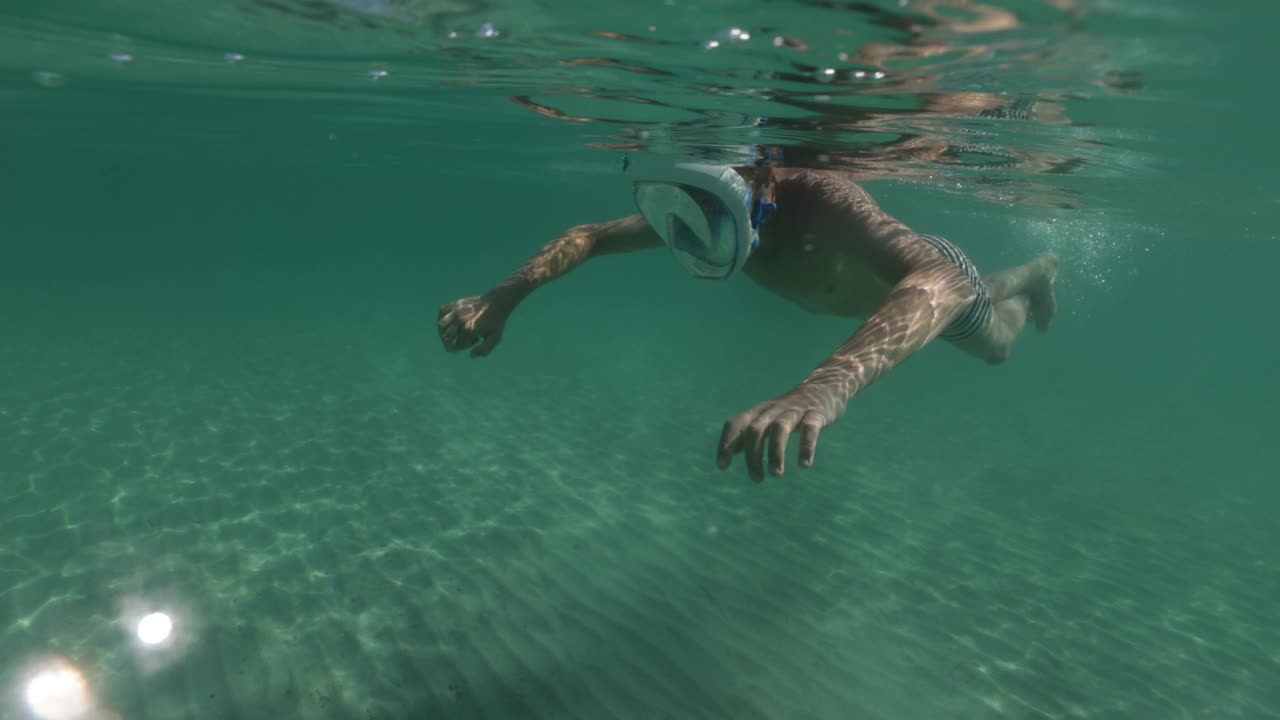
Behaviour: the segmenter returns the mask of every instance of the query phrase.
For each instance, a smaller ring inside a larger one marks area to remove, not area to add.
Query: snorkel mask
[[[750,254],[759,245],[759,228],[776,207],[775,203],[764,203],[754,197],[745,180],[730,166],[687,162],[664,161],[648,156],[629,158],[628,171],[633,184],[636,205],[647,222],[660,236],[675,256],[694,276],[704,279],[727,279],[742,269]]]

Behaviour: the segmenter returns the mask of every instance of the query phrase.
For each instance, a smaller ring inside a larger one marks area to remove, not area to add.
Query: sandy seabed
[[[88,362],[72,347],[0,353],[1,373],[24,381],[0,395],[0,672],[6,680],[5,717],[23,717],[21,687],[39,659],[54,652],[79,668],[101,706],[129,720],[188,718],[555,718],[612,719],[1267,718],[1280,707],[1277,562],[1256,527],[1220,528],[1242,499],[1140,509],[1105,501],[1106,477],[1063,478],[1105,467],[1116,476],[1153,470],[1119,450],[1093,446],[1090,461],[1066,465],[1053,457],[1054,443],[1016,444],[995,461],[957,462],[991,439],[981,422],[883,420],[850,433],[827,432],[816,469],[754,487],[740,470],[720,474],[711,461],[720,421],[692,389],[673,382],[651,392],[537,375],[493,378],[498,392],[479,395],[403,360],[377,367],[315,354],[277,361],[185,360],[178,354]],[[155,610],[173,616],[173,636],[156,647],[133,637],[137,618]]]

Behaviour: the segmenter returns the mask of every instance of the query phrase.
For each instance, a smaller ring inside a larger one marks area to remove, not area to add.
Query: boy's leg
[[[993,306],[992,318],[983,330],[968,338],[954,343],[957,347],[990,363],[999,363],[1007,359],[1018,336],[1029,318],[1041,332],[1048,329],[1056,312],[1056,302],[1054,296],[1054,284],[1060,261],[1055,253],[1049,252],[1026,264],[984,277]]]

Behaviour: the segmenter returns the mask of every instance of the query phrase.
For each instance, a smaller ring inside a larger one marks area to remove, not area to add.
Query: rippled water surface
[[[487,2],[403,0],[7,1],[0,9],[0,712],[2,718],[735,718],[1280,718],[1280,537],[1276,527],[1274,269],[1280,242],[1272,35],[1280,14],[1270,3],[901,0],[881,2]],[[723,421],[793,386],[857,328],[850,320],[810,315],[749,282],[695,283],[663,252],[600,258],[539,290],[517,310],[495,354],[475,361],[442,351],[434,323],[440,305],[490,288],[565,228],[635,212],[622,164],[638,151],[731,161],[749,146],[772,148],[783,166],[848,170],[903,223],[953,239],[985,272],[1011,267],[1052,249],[1063,258],[1053,330],[1025,333],[1008,363],[991,368],[936,342],[860,394],[822,438],[816,466],[759,484],[713,463]]]

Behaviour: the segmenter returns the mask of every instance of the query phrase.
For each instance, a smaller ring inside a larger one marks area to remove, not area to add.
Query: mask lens
[[[659,233],[675,253],[696,275],[719,275],[734,262],[736,254],[736,224],[732,215],[715,194],[694,186],[676,184],[643,182],[636,184],[636,202],[647,222]]]

